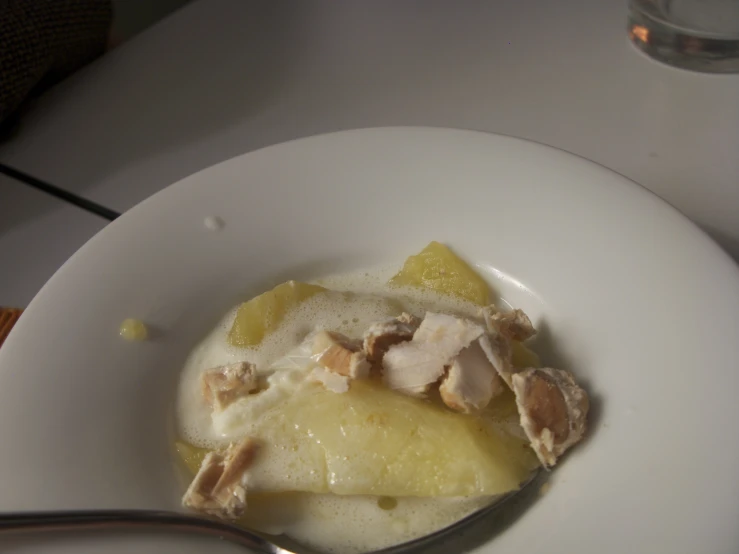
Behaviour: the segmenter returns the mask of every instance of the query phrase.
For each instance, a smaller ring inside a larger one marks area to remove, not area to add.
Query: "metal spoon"
[[[0,536],[11,533],[106,530],[160,530],[166,532],[184,532],[210,536],[230,541],[260,554],[322,554],[317,551],[300,545],[283,535],[279,536],[263,535],[223,521],[174,512],[147,510],[89,510],[83,511],[23,512],[0,514]],[[471,523],[492,512],[523,492],[536,478],[537,472],[516,491],[501,496],[489,505],[475,512],[447,527],[425,536],[397,545],[376,551],[370,554],[403,554],[428,545],[452,533],[459,531]]]

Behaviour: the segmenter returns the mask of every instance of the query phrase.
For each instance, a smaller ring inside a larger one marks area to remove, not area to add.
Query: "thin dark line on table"
[[[7,165],[0,163],[0,173],[5,175],[48,194],[66,202],[110,221],[114,220],[122,214],[117,212],[88,199],[62,189]]]

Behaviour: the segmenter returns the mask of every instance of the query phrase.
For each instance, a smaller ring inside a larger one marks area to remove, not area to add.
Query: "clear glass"
[[[711,73],[730,73],[739,72],[739,0],[629,0],[628,35],[633,44],[652,58],[680,68]]]

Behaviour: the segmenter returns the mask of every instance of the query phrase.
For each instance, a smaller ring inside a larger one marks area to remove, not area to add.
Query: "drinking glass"
[[[739,72],[739,0],[629,0],[628,32],[632,43],[652,58],[679,68],[712,73],[728,73]]]

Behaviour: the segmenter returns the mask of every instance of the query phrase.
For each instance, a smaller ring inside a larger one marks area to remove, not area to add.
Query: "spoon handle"
[[[23,532],[107,530],[114,529],[141,529],[145,528],[166,531],[189,532],[204,535],[208,535],[228,540],[250,549],[259,554],[294,554],[255,534],[227,523],[165,511],[133,510],[90,510],[88,511],[64,511],[0,513],[0,535]]]

